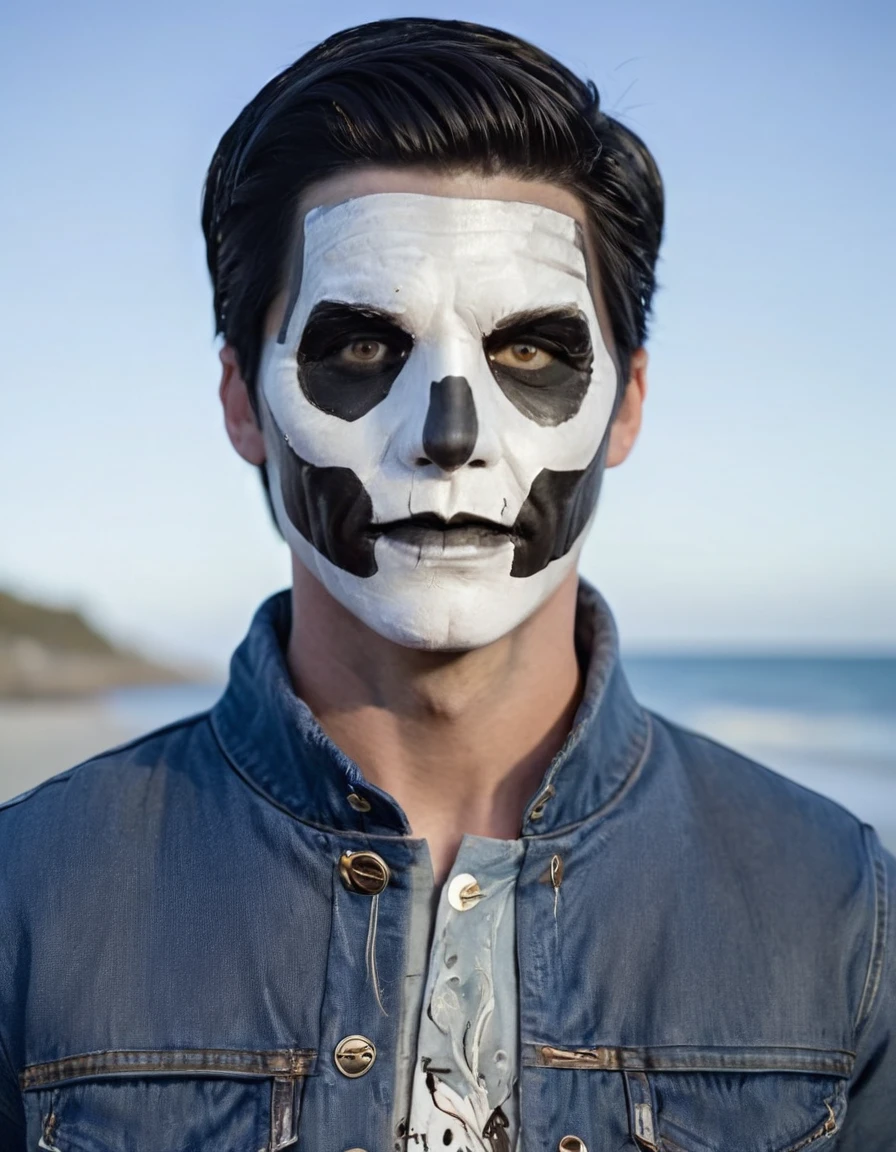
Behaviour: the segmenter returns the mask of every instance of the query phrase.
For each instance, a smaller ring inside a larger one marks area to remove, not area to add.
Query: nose
[[[459,376],[447,376],[431,384],[429,405],[423,429],[423,447],[427,461],[435,464],[444,471],[454,471],[469,461],[473,453],[478,435],[478,420],[472,391],[465,377]]]

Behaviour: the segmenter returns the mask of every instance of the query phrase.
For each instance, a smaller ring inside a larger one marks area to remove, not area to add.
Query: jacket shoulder
[[[22,852],[29,842],[47,847],[64,828],[67,840],[79,832],[90,833],[91,826],[102,827],[111,812],[134,803],[139,798],[145,802],[148,791],[157,790],[163,778],[182,773],[202,760],[195,755],[203,744],[216,747],[208,719],[207,711],[177,721],[105,751],[51,777],[32,788],[0,804],[0,859]]]
[[[690,730],[657,716],[652,716],[656,742],[673,755],[693,803],[710,810],[714,826],[729,830],[735,825],[739,839],[750,834],[751,828],[767,842],[770,838],[787,837],[808,850],[813,843],[830,848],[856,847],[864,842],[863,822],[839,803],[811,789],[711,738]]]

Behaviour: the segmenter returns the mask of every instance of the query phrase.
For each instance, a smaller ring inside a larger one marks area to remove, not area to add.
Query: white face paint
[[[575,219],[539,205],[397,193],[372,194],[306,214],[300,287],[279,335],[264,344],[259,376],[271,495],[279,524],[292,549],[338,601],[375,631],[403,645],[431,649],[467,649],[487,644],[515,628],[546,600],[575,565],[596,503],[617,383],[616,368],[602,337],[590,291],[580,230]]]

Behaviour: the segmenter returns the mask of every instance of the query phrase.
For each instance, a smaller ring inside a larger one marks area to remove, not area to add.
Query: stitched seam
[[[366,840],[371,837],[366,833],[350,831],[344,833],[321,824],[317,824],[300,816],[285,804],[274,797],[242,769],[230,752],[218,729],[214,715],[212,712],[209,716],[209,725],[221,754],[230,768],[250,791],[267,803],[273,806],[298,823],[322,832],[350,835],[355,835]],[[395,837],[380,837],[393,840]]]
[[[637,762],[622,782],[617,790],[600,808],[581,819],[543,833],[527,833],[525,838],[535,841],[541,841],[558,838],[587,824],[601,820],[622,802],[640,778],[653,744],[653,718],[648,711],[642,709],[645,720],[643,749]]]
[[[251,1076],[302,1076],[308,1071],[315,1052],[309,1049],[289,1050],[113,1050],[82,1054],[42,1063],[26,1066],[18,1079],[23,1090],[44,1086],[54,1082],[88,1076],[111,1076],[127,1074],[152,1075],[179,1073],[228,1073]]]
[[[868,1022],[876,1003],[875,999],[880,988],[886,942],[887,914],[886,868],[876,834],[870,826],[863,824],[862,829],[875,886],[875,909],[872,941],[866,977],[854,1027],[854,1036],[857,1040]]]
[[[355,839],[366,844],[371,841],[389,843],[393,844],[405,838],[404,834],[397,831],[392,833],[345,829],[314,821],[295,812],[283,802],[277,799],[247,773],[230,753],[223,739],[218,732],[214,719],[210,717],[210,726],[221,754],[229,768],[250,791],[263,802],[274,807],[295,822],[305,827],[332,837]]]
[[[856,1054],[843,1050],[826,1050],[765,1047],[755,1052],[707,1048],[684,1050],[676,1046],[659,1046],[651,1048],[630,1048],[608,1047],[573,1049],[559,1048],[549,1045],[532,1044],[525,1047],[524,1062],[527,1066],[579,1069],[623,1071],[790,1071],[824,1075],[848,1076],[852,1070]],[[542,1050],[547,1047],[558,1053],[559,1058],[554,1060]]]

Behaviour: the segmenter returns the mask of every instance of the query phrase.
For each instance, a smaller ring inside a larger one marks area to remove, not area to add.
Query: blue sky
[[[82,608],[116,636],[163,654],[220,662],[234,646],[260,598],[288,581],[287,556],[268,523],[257,480],[226,442],[217,404],[217,360],[198,214],[204,172],[221,132],[265,81],[326,34],[356,22],[398,14],[448,15],[500,25],[535,41],[599,85],[605,108],[641,133],[658,158],[667,185],[668,215],[652,338],[650,388],[642,440],[628,464],[608,476],[582,568],[608,595],[630,648],[896,649],[896,383],[891,349],[896,181],[892,68],[896,11],[889,3],[802,0],[740,4],[660,0],[520,2],[392,3],[169,0],[144,5],[98,2],[28,4],[15,0],[0,23],[0,142],[5,176],[0,185],[0,308],[5,356],[0,435],[0,585]]]

